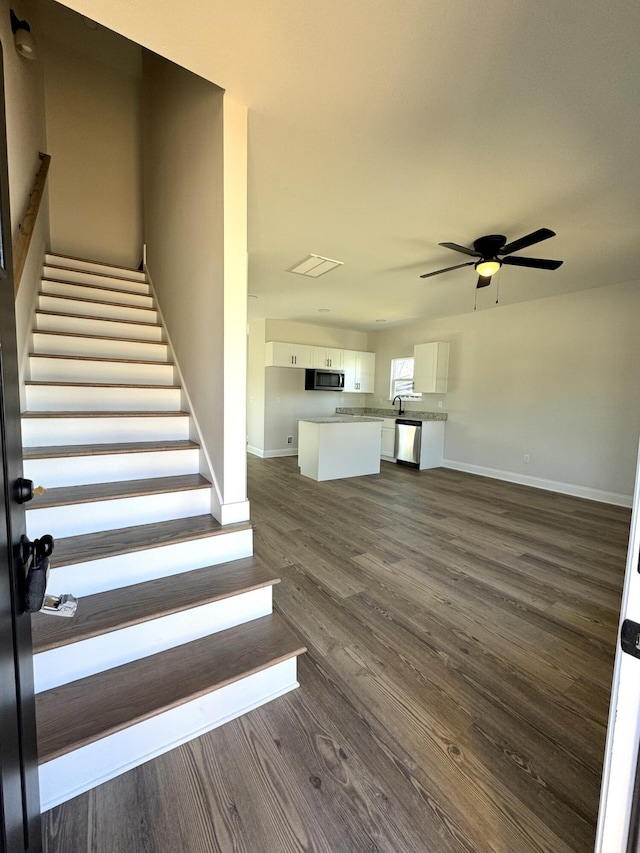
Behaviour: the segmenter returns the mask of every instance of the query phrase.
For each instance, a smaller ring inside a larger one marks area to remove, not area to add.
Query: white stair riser
[[[121,278],[125,278],[143,282],[146,281],[146,274],[142,271],[129,269],[87,260],[67,257],[48,253],[45,257],[45,264],[60,267],[110,275],[115,275]]]
[[[146,308],[154,308],[154,300],[150,295],[135,293],[103,287],[85,285],[85,284],[43,279],[41,283],[41,290],[46,294],[70,296],[76,298],[98,300],[136,306]]]
[[[272,610],[272,594],[269,586],[164,616],[35,655],[33,661],[36,694],[166,650],[270,614]]]
[[[169,520],[196,516],[211,512],[211,488],[201,488],[176,492],[145,495],[61,506],[37,508],[30,506],[26,513],[27,534],[31,540],[49,532],[55,539]]]
[[[253,534],[251,529],[242,529],[222,534],[185,541],[66,566],[56,567],[55,550],[51,560],[52,569],[49,584],[50,588],[61,593],[69,590],[79,597],[107,591],[177,574],[246,557],[253,555]]]
[[[36,459],[26,459],[23,464],[24,476],[48,488],[115,482],[127,479],[137,479],[194,474],[199,472],[199,449],[193,449],[132,453]]]
[[[43,310],[61,313],[77,314],[101,318],[124,320],[146,323],[155,323],[158,319],[157,311],[149,309],[138,308],[131,306],[122,306],[100,302],[94,302],[60,297],[44,294],[40,294],[38,298],[38,307]]]
[[[213,729],[298,687],[296,671],[296,658],[291,658],[205,695],[44,764],[40,766],[39,774],[41,807],[43,812]]]
[[[164,343],[156,343],[144,341],[131,341],[114,339],[83,337],[69,335],[51,334],[36,331],[33,335],[33,352],[40,353],[82,356],[104,358],[137,359],[162,362],[168,360],[168,345]]]
[[[143,293],[149,293],[149,287],[147,282],[129,278],[127,274],[120,275],[107,273],[101,274],[94,271],[75,270],[56,265],[45,265],[43,269],[43,277],[79,283],[95,284],[115,289],[132,290]]]
[[[49,358],[35,355],[29,358],[30,378],[35,381],[118,383],[161,385],[170,385],[174,383],[174,369],[172,364],[162,363],[147,363],[92,360],[82,360],[71,357],[67,359],[63,357]]]
[[[189,438],[189,415],[182,415],[157,417],[121,417],[61,418],[52,417],[42,418],[23,418],[22,423],[22,431],[23,445],[27,447],[56,446],[65,446],[79,444],[91,444],[171,440],[185,440]]]
[[[153,388],[125,387],[49,386],[40,386],[26,385],[27,410],[36,412],[53,411],[122,411],[181,411],[181,392],[179,388],[168,388],[160,386]]]
[[[161,341],[163,336],[161,327],[157,325],[124,322],[98,318],[76,317],[64,314],[48,314],[37,312],[36,317],[36,329],[45,331],[64,332],[72,334],[88,334],[119,338],[133,338],[152,341]]]

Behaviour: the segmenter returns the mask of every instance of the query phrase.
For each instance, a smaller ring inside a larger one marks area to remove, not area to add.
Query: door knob
[[[21,504],[32,500],[34,495],[42,495],[46,492],[46,488],[42,486],[34,487],[33,481],[21,477],[16,480],[14,488],[16,501]]]

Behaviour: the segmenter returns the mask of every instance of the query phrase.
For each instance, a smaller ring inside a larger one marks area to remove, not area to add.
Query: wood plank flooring
[[[250,492],[256,553],[281,582],[274,590],[275,604],[309,647],[299,666],[301,689],[47,813],[45,820],[47,853],[114,853],[149,852],[338,853],[587,853],[593,849],[611,676],[630,515],[627,510],[443,469],[418,472],[383,462],[381,475],[319,484],[299,476],[296,458],[249,460]]]

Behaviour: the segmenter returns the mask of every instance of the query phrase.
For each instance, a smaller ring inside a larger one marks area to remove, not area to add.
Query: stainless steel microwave
[[[305,369],[305,390],[328,391],[340,391],[344,390],[345,376],[344,371],[319,369]]]

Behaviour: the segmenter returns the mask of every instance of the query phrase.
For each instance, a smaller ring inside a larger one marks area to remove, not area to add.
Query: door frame
[[[15,483],[22,474],[22,449],[12,249],[7,154],[3,48],[0,43],[0,433],[2,456],[0,501],[4,501],[5,524],[0,523],[0,698],[0,853],[39,853],[42,848],[38,774],[31,617],[24,609],[24,573],[17,557],[20,538],[26,529],[24,508],[15,498]]]

